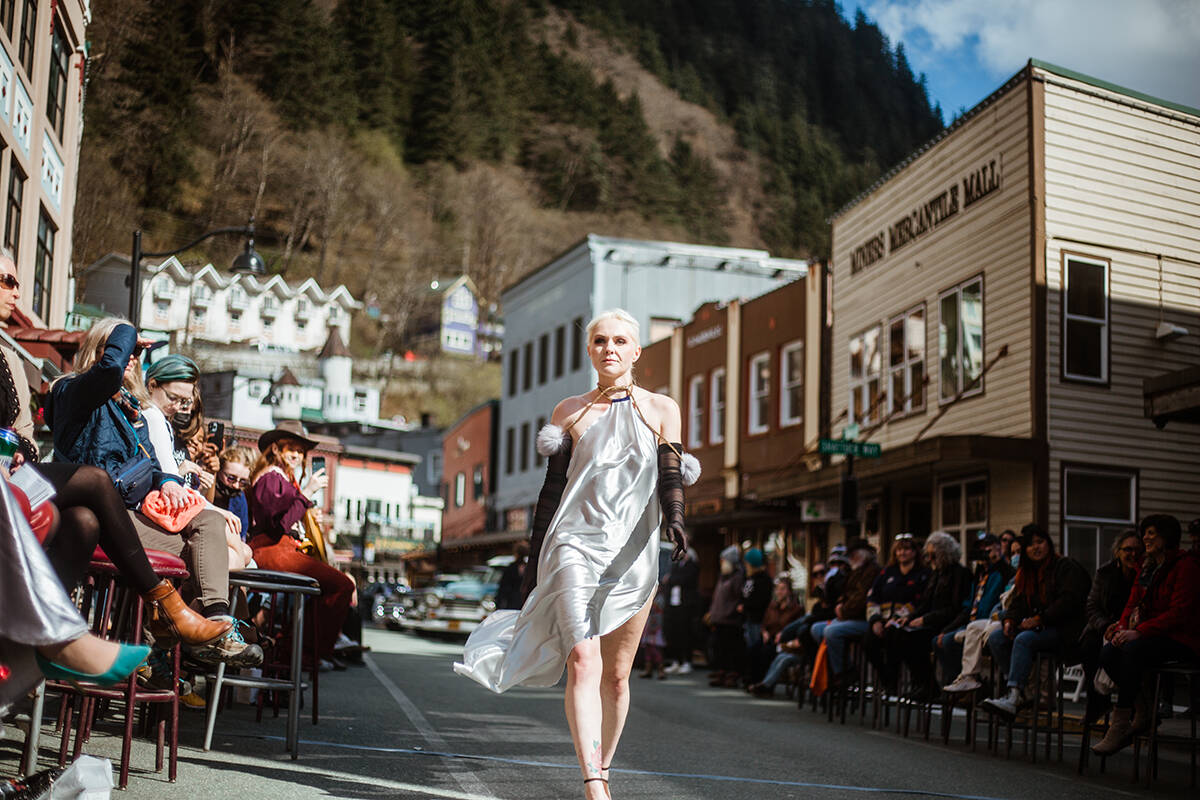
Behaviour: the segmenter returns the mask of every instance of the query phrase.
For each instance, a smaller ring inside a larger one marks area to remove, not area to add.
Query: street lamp
[[[163,252],[142,252],[142,230],[136,230],[133,235],[130,282],[129,313],[130,320],[136,327],[140,322],[140,262],[143,257],[169,257],[185,251],[214,236],[225,234],[236,234],[245,235],[247,239],[244,249],[234,260],[229,271],[236,274],[264,275],[266,271],[265,264],[262,258],[254,249],[255,219],[251,217],[246,227],[225,227],[208,232],[185,245],[174,250]]]

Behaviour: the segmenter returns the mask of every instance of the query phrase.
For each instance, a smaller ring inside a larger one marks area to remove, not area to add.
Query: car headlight
[[[424,599],[425,605],[430,608],[435,608],[441,605],[441,600],[438,596],[434,595],[430,595]]]
[[[496,610],[496,604],[493,597],[487,596],[481,600],[481,607],[485,612],[490,613]]]

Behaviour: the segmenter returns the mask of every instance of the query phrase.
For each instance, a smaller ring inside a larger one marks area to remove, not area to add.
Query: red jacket
[[[1120,628],[1128,628],[1131,615],[1138,608],[1139,620],[1135,630],[1143,636],[1168,636],[1200,655],[1200,561],[1177,549],[1167,554],[1164,562],[1148,587],[1142,585],[1140,570],[1120,621]]]

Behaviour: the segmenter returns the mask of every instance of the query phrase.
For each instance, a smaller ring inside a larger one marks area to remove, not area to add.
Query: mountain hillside
[[[376,301],[385,312],[379,320],[359,320],[353,346],[365,354],[406,348],[411,311],[431,277],[469,273],[487,301],[497,302],[503,288],[589,232],[768,248],[778,256],[821,257],[828,252],[828,214],[940,128],[940,116],[904,58],[861,13],[851,24],[826,0],[323,0],[93,0],[74,250],[81,267],[108,251],[127,251],[131,230],[144,228],[147,249],[169,249],[212,227],[257,219],[259,246],[273,271],[347,285],[356,296]],[[224,263],[241,247],[236,240],[212,240],[186,259]]]

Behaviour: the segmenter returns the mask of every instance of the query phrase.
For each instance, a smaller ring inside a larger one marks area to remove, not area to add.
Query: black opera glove
[[[570,461],[573,443],[569,434],[563,433],[558,451],[547,456],[547,467],[546,476],[536,504],[531,533],[530,551],[522,582],[522,596],[526,598],[537,584],[537,567],[541,549],[548,528],[560,504],[567,481],[567,472]]]
[[[685,555],[689,542],[684,523],[684,508],[683,479],[680,456],[682,444],[671,445],[665,443],[658,446],[658,495],[664,519],[664,530],[668,538],[675,546],[672,556],[673,561],[680,561]]]

